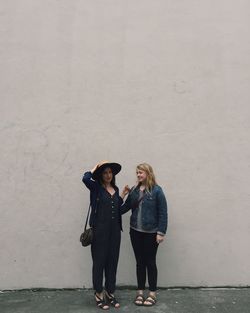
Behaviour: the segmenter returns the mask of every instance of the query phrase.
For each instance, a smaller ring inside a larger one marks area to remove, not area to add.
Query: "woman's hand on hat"
[[[92,175],[94,173],[96,169],[103,165],[104,164],[109,162],[105,160],[104,160],[102,161],[95,165],[95,166],[91,171]]]
[[[99,163],[95,165],[95,166],[91,171],[92,175],[99,166]]]

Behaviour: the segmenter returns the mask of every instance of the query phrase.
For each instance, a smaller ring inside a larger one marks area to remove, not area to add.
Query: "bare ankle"
[[[154,291],[149,291],[149,295],[154,296],[156,296],[156,292]]]
[[[96,296],[102,299],[103,299],[103,292],[100,293],[96,292],[96,294],[95,292]]]

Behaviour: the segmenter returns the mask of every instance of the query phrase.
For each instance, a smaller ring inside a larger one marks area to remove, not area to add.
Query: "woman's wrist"
[[[165,236],[165,234],[161,232],[159,232],[158,230],[157,235],[164,236]]]
[[[123,198],[127,195],[126,194],[122,192],[120,196],[122,199],[123,200],[125,199]]]

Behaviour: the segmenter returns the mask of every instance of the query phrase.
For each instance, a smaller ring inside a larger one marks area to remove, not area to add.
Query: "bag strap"
[[[91,204],[90,202],[88,212],[85,224],[84,230],[86,230],[88,222],[89,216],[91,205]],[[100,192],[98,192],[97,195],[97,201],[98,199],[99,201],[100,193]],[[98,200],[97,202],[95,208],[95,214],[98,206],[98,202]]]
[[[87,216],[85,224],[84,230],[86,230],[88,222],[89,216],[91,205],[90,203],[89,206],[89,207]]]

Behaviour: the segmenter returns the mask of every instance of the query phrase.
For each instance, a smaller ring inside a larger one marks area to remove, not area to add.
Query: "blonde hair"
[[[146,188],[146,190],[150,192],[155,185],[157,184],[156,181],[152,166],[146,163],[142,163],[138,165],[137,164],[136,170],[140,170],[146,172],[147,176],[145,184]]]

